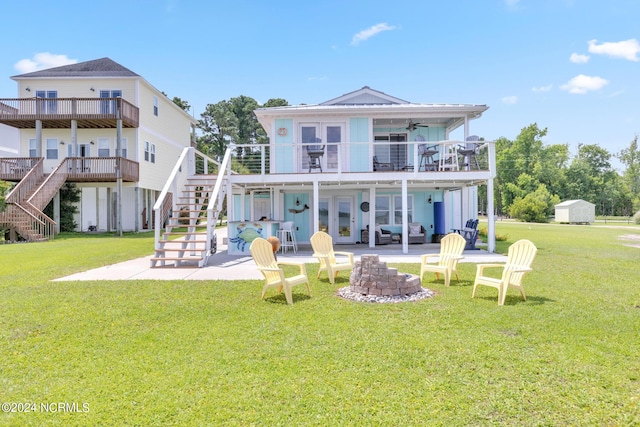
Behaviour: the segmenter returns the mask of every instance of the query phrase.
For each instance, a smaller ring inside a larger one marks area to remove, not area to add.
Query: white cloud
[[[505,96],[507,97],[503,97],[501,101],[505,104],[510,105],[516,104],[518,99],[517,96]]]
[[[617,58],[626,59],[632,61],[639,61],[638,53],[640,55],[640,43],[636,38],[618,42],[605,42],[597,45],[597,40],[592,40],[588,42],[589,46],[589,52],[595,54],[602,54]]]
[[[23,59],[17,62],[14,66],[15,69],[22,73],[27,73],[55,67],[77,63],[78,59],[71,59],[64,55],[57,55],[46,52],[35,54],[32,59]]]
[[[570,61],[574,63],[586,63],[590,60],[590,56],[589,55],[585,55],[574,53],[570,56]]]
[[[396,26],[393,26],[386,23],[379,23],[367,29],[361,31],[355,34],[352,39],[351,45],[356,46],[361,42],[365,41],[381,32],[393,30],[397,28]]]
[[[551,84],[549,84],[549,85],[537,87],[533,87],[532,90],[534,92],[548,92],[552,90],[553,85]]]
[[[567,84],[560,86],[561,89],[573,94],[584,94],[590,91],[598,90],[605,86],[609,83],[607,80],[597,76],[587,76],[581,74],[571,79]]]

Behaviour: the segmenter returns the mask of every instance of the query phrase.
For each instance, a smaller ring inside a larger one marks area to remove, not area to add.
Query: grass
[[[516,239],[530,238],[539,248],[533,271],[525,280],[528,298],[525,303],[511,290],[503,307],[498,307],[495,289],[481,288],[477,299],[470,299],[475,265],[460,265],[461,282],[446,288],[430,274],[422,284],[438,293],[436,297],[413,303],[374,305],[343,300],[335,296],[336,290],[348,284],[343,272],[333,286],[325,277],[315,280],[316,264],[307,265],[313,296],[308,299],[302,286],[294,288],[294,306],[287,306],[283,295],[271,291],[260,301],[261,281],[130,281],[50,282],[53,278],[150,253],[151,234],[122,237],[67,235],[46,244],[0,245],[0,402],[59,402],[88,404],[89,412],[0,413],[0,425],[30,426],[55,425],[187,426],[198,425],[414,425],[631,426],[640,424],[640,291],[637,268],[640,248],[625,246],[619,235],[640,235],[640,228],[625,229],[584,226],[535,225],[499,222],[496,230],[510,239],[496,244],[501,253]],[[400,271],[418,274],[418,264],[399,264]]]

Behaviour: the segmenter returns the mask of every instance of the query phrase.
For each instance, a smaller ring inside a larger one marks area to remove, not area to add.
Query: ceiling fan
[[[408,125],[406,129],[410,131],[414,131],[416,128],[421,127],[428,127],[428,125],[424,124],[416,123],[409,119]]]

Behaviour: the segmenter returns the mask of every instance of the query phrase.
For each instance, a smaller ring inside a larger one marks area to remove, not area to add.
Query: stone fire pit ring
[[[394,303],[416,301],[434,296],[435,292],[422,287],[418,276],[398,272],[395,268],[387,267],[386,262],[381,262],[378,255],[362,255],[361,260],[356,262],[350,277],[350,286],[339,289],[337,293],[340,297],[357,302]]]

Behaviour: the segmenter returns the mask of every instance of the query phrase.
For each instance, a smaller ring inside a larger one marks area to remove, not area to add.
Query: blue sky
[[[640,0],[564,0],[358,1],[307,1],[271,0],[201,1],[189,0],[125,1],[26,0],[4,4],[1,19],[4,34],[13,35],[0,40],[0,97],[16,97],[16,84],[10,76],[59,65],[108,57],[137,73],[160,90],[189,101],[197,118],[207,105],[244,94],[264,103],[268,98],[284,98],[291,104],[315,104],[366,86],[412,102],[488,104],[490,108],[481,119],[471,122],[471,132],[490,140],[503,136],[514,140],[522,128],[534,122],[549,129],[545,144],[569,143],[574,154],[578,143],[601,145],[613,154],[628,146],[640,128]]]

